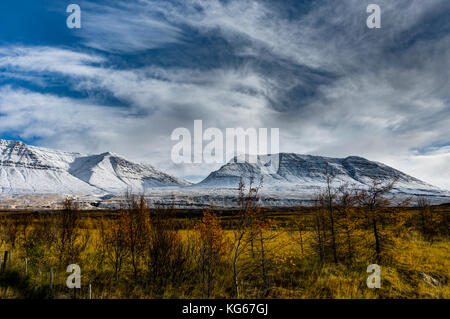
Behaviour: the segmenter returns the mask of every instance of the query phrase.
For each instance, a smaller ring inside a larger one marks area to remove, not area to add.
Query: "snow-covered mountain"
[[[134,163],[114,154],[108,153],[97,155],[88,155],[76,153],[64,152],[27,145],[19,141],[0,140],[0,194],[28,194],[32,193],[79,194],[91,194],[122,193],[128,190],[135,192],[141,192],[148,188],[153,187],[188,185],[190,184],[183,180],[164,173],[149,165]]]
[[[316,190],[325,187],[327,175],[331,177],[334,186],[345,184],[351,187],[360,188],[367,187],[374,179],[386,182],[396,180],[395,191],[413,195],[450,196],[449,192],[438,188],[381,163],[370,161],[360,157],[334,158],[286,153],[281,154],[256,156],[256,161],[250,162],[241,157],[236,157],[218,170],[213,172],[205,179],[196,186],[202,187],[223,188],[236,187],[242,176],[244,183],[249,184],[249,180],[252,176],[257,184],[262,179],[264,188],[284,192],[298,190]]]
[[[234,207],[237,203],[237,187],[241,177],[247,185],[252,176],[257,184],[262,177],[264,186],[261,192],[261,202],[262,206],[290,207],[311,202],[314,198],[326,185],[326,171],[331,178],[334,186],[345,184],[351,187],[362,188],[370,184],[373,178],[383,181],[397,180],[394,192],[406,196],[420,195],[429,197],[436,204],[450,202],[450,192],[440,189],[383,164],[358,157],[349,157],[344,159],[283,153],[275,155],[258,156],[255,163],[244,162],[241,158],[236,158],[212,173],[200,183],[192,185],[186,181],[164,173],[149,165],[134,163],[114,154],[108,153],[92,155],[57,151],[28,145],[18,141],[0,140],[0,207],[54,207],[66,194],[73,194],[88,207],[115,207],[123,198],[125,192],[145,193],[149,201],[157,206],[172,205],[182,208],[191,207],[203,208],[210,205],[225,207]]]

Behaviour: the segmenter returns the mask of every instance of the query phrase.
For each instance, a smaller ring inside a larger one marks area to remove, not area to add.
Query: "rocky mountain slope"
[[[245,162],[240,158],[236,158],[212,173],[200,183],[194,185],[184,180],[167,174],[149,165],[134,163],[118,155],[107,153],[92,155],[57,151],[28,145],[18,141],[0,140],[0,207],[55,207],[66,195],[73,194],[87,207],[113,207],[121,201],[125,192],[145,193],[149,201],[159,206],[193,207],[202,208],[210,206],[232,207],[236,205],[237,187],[242,176],[247,186],[252,176],[257,184],[262,178],[261,204],[266,206],[289,207],[312,202],[314,198],[326,185],[327,175],[331,177],[333,186],[347,185],[352,188],[363,188],[370,184],[373,179],[384,182],[396,180],[394,192],[398,198],[421,196],[426,196],[435,204],[450,202],[450,192],[438,188],[381,163],[375,162],[359,157],[335,158],[284,153],[273,155],[258,156],[256,163]]]
[[[186,181],[166,174],[149,165],[134,163],[114,154],[108,153],[97,155],[88,155],[76,153],[63,152],[42,148],[27,145],[19,141],[0,140],[0,193],[5,194],[45,193],[70,194],[89,194],[122,193],[128,190],[135,192],[141,192],[150,187],[155,187],[189,185]]]
[[[351,187],[362,188],[370,184],[374,179],[385,182],[396,180],[395,188],[397,192],[419,195],[448,195],[448,192],[431,185],[386,165],[359,157],[335,158],[287,153],[258,156],[255,164],[236,157],[217,171],[211,173],[208,177],[198,184],[198,186],[205,187],[219,188],[236,187],[241,177],[245,178],[244,182],[248,184],[250,177],[254,177],[257,184],[262,177],[264,188],[282,191],[307,189],[311,190],[323,188],[326,184],[327,175],[330,177],[334,186],[346,184]]]

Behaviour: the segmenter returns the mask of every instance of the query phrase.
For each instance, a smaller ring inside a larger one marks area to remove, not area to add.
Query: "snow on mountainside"
[[[58,193],[91,194],[118,193],[124,192],[128,189],[136,192],[140,192],[150,187],[189,185],[186,181],[166,174],[148,165],[133,163],[117,155],[106,153],[98,155],[86,155],[77,153],[63,152],[42,148],[27,145],[19,141],[0,140],[0,194],[47,193]]]
[[[311,203],[319,191],[323,190],[326,185],[326,170],[332,176],[334,186],[345,184],[351,187],[362,188],[367,186],[373,178],[383,181],[397,180],[394,192],[401,198],[416,195],[426,196],[435,204],[450,202],[450,192],[442,190],[403,173],[386,165],[358,157],[349,157],[344,159],[283,153],[275,155],[258,156],[255,164],[234,159],[211,174],[200,183],[193,185],[183,180],[164,173],[148,165],[134,163],[114,154],[108,153],[93,155],[65,152],[31,146],[15,141],[0,140],[0,207],[13,208],[26,207],[54,208],[66,194],[75,194],[80,203],[89,208],[96,207],[105,208],[118,207],[127,189],[136,193],[145,192],[149,202],[159,207],[166,205],[182,208],[204,208],[213,205],[219,207],[235,207],[237,203],[237,186],[242,176],[247,185],[250,178],[254,178],[256,184],[262,177],[261,205],[268,207],[289,207]]]
[[[374,179],[383,181],[396,180],[395,188],[397,192],[419,195],[440,195],[449,196],[449,192],[440,189],[401,172],[391,167],[359,157],[335,158],[284,153],[257,156],[256,163],[251,163],[240,157],[236,157],[213,173],[197,185],[203,187],[235,187],[239,183],[240,177],[244,177],[244,182],[248,183],[249,177],[254,177],[256,184],[262,177],[264,188],[283,190],[294,189],[319,189],[325,186],[327,169],[334,185],[345,184],[358,188],[367,186]]]

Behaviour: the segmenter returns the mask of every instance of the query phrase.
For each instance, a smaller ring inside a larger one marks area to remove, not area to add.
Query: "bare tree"
[[[296,240],[299,244],[302,257],[305,253],[305,234],[308,228],[307,227],[308,224],[306,222],[304,216],[300,216],[293,221],[294,225],[294,230],[295,228],[294,234],[297,233],[298,237],[297,236],[293,236],[295,241]],[[300,213],[304,210],[300,206],[298,209]]]
[[[380,261],[383,249],[383,239],[379,227],[384,217],[383,215],[385,212],[387,207],[391,204],[390,200],[385,197],[393,188],[397,180],[389,181],[383,181],[375,179],[372,179],[371,183],[368,188],[360,191],[358,195],[358,203],[362,209],[362,213],[365,214],[368,225],[372,230],[375,246],[374,244],[376,260]]]
[[[417,200],[417,205],[419,209],[419,213],[421,226],[421,231],[423,235],[423,236],[427,236],[429,232],[428,220],[430,215],[430,202],[427,198],[423,197],[419,197]]]
[[[328,211],[328,215],[330,222],[331,242],[331,246],[333,255],[333,259],[334,263],[338,263],[337,254],[336,231],[335,226],[334,205],[334,201],[336,196],[331,186],[332,180],[331,172],[329,172],[329,167],[327,164],[326,173],[326,190],[323,199],[325,200],[327,209]]]
[[[118,218],[110,220],[108,223],[101,228],[101,237],[103,242],[104,250],[106,257],[107,261],[113,266],[115,279],[117,282],[124,262],[129,253],[127,239],[125,229],[126,218],[123,212],[121,212]]]
[[[200,268],[204,293],[209,298],[213,292],[216,273],[221,259],[225,254],[227,249],[224,234],[222,228],[219,223],[218,217],[209,212],[204,212],[204,215],[201,221],[195,228],[197,235],[197,252],[196,256],[197,262]]]
[[[317,196],[314,202],[313,215],[313,236],[311,244],[312,248],[319,257],[321,263],[325,262],[325,254],[327,243],[326,228],[325,213],[323,208],[321,204],[322,200],[320,196]]]
[[[80,224],[79,208],[76,202],[72,198],[67,198],[63,203],[63,210],[55,215],[55,244],[61,266],[71,263],[76,263],[81,253],[85,248],[89,239],[87,231],[82,235]]]
[[[137,279],[140,264],[145,251],[148,240],[149,232],[149,210],[144,196],[142,194],[139,198],[127,192],[126,199],[126,203],[123,209],[123,223],[124,221],[123,229],[125,238],[128,248],[133,270],[134,279]]]
[[[355,232],[360,223],[360,219],[356,211],[355,207],[357,203],[357,197],[355,193],[351,191],[348,185],[343,185],[337,190],[336,205],[335,209],[337,213],[337,226],[340,230],[341,235],[338,240],[342,245],[343,247],[341,255],[349,264],[351,263],[355,254],[356,244]]]
[[[256,262],[257,269],[259,269],[259,272],[262,283],[262,296],[266,296],[266,295],[270,288],[269,279],[269,274],[272,268],[273,264],[273,255],[274,249],[278,249],[273,244],[274,240],[278,237],[278,232],[274,231],[275,225],[274,220],[267,217],[261,214],[255,219],[254,226],[256,237],[258,243],[257,247]]]
[[[420,225],[420,232],[426,241],[433,242],[436,237],[441,234],[441,235],[448,236],[449,227],[448,216],[449,216],[448,212],[444,211],[439,212],[436,208],[432,206],[430,200],[424,197],[419,197],[417,200],[417,206],[419,211]]]
[[[240,294],[240,284],[239,280],[241,274],[244,269],[240,263],[245,252],[255,233],[252,227],[254,225],[255,217],[258,213],[259,209],[258,205],[259,197],[259,191],[262,186],[262,180],[259,186],[254,186],[254,178],[250,178],[249,188],[247,192],[242,178],[241,178],[238,189],[239,195],[238,203],[239,205],[239,209],[235,216],[236,221],[233,230],[233,238],[231,246],[230,254],[229,254],[232,266],[233,276],[233,282],[235,290],[235,294],[238,298]]]
[[[149,240],[146,246],[146,254],[147,268],[150,281],[158,294],[162,293],[165,286],[169,283],[175,285],[179,282],[185,280],[188,275],[187,272],[191,256],[188,254],[192,251],[189,246],[185,245],[180,235],[177,230],[176,225],[171,217],[166,215],[171,213],[165,210],[152,209],[150,220],[150,225]]]

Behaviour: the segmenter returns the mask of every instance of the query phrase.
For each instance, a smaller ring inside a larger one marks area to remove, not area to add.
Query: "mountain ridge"
[[[110,152],[90,155],[80,153],[60,151],[28,145],[20,141],[0,140],[0,194],[72,194],[102,197],[108,194],[119,195],[129,191],[143,193],[150,189],[154,196],[160,196],[162,201],[181,196],[189,203],[199,198],[205,201],[233,196],[241,177],[247,185],[252,177],[257,184],[259,179],[263,179],[263,191],[278,202],[286,201],[299,196],[303,198],[311,197],[326,185],[326,174],[330,175],[335,186],[344,184],[358,188],[365,187],[374,179],[385,181],[396,180],[395,192],[407,195],[428,196],[436,198],[450,199],[450,192],[431,185],[382,163],[376,162],[357,156],[349,156],[345,158],[338,158],[288,153],[261,155],[256,157],[256,163],[247,162],[241,157],[237,157],[210,174],[198,184],[192,184],[182,179],[165,173],[151,165],[132,162],[121,156]]]
[[[189,185],[191,183],[165,173],[147,164],[134,163],[118,155],[108,152],[96,155],[89,155],[80,153],[59,151],[35,146],[30,146],[20,141],[0,140],[0,193],[81,193],[94,194],[123,192],[130,189],[134,191],[142,191],[151,186],[159,186]]]
[[[245,183],[249,183],[250,178],[254,179],[256,183],[262,178],[264,187],[293,187],[297,186],[304,187],[323,187],[326,182],[327,173],[335,184],[346,184],[358,187],[364,187],[370,184],[373,180],[390,181],[396,180],[396,189],[402,191],[412,193],[438,193],[447,191],[427,183],[382,163],[373,161],[357,156],[349,156],[345,158],[337,158],[291,153],[278,153],[280,154],[259,155],[253,158],[254,162],[250,163],[241,157],[235,157],[219,169],[211,173],[197,185],[205,187],[227,187],[235,185],[243,178]]]

